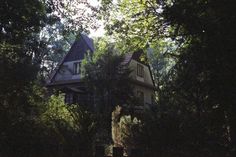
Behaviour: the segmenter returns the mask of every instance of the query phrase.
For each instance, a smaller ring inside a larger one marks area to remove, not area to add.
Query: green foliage
[[[142,133],[142,122],[135,117],[134,118],[129,115],[125,116],[123,116],[120,118],[119,127],[120,125],[121,135],[121,141],[122,145],[129,149],[130,148],[139,148],[143,146],[143,142],[141,141],[142,137],[141,135]]]
[[[62,126],[64,125],[68,127],[68,129],[77,129],[75,121],[73,117],[74,117],[70,111],[69,108],[71,108],[74,106],[69,106],[64,103],[64,96],[62,95],[57,96],[53,95],[52,95],[49,100],[48,103],[45,107],[45,111],[42,115],[42,122],[43,120],[46,125],[48,122],[48,125],[53,127],[55,125],[50,123],[60,122]]]
[[[122,112],[122,107],[119,106],[118,105],[112,113],[112,136],[114,144],[114,146],[119,147],[123,147],[128,151],[133,148],[145,148],[147,147],[147,143],[146,141],[142,141],[144,140],[146,135],[144,133],[144,123],[136,117],[129,115],[124,115]]]
[[[8,1],[1,1],[0,12],[1,16],[0,21],[0,86],[0,153],[7,156],[31,156],[30,153],[37,154],[55,152],[55,150],[65,150],[70,148],[74,150],[79,149],[90,149],[92,145],[95,126],[92,115],[78,106],[73,106],[67,107],[64,102],[61,96],[58,97],[54,96],[47,101],[47,91],[42,87],[42,83],[39,77],[39,72],[43,71],[42,66],[42,61],[49,56],[50,46],[55,44],[61,36],[54,35],[65,30],[62,23],[58,22],[59,18],[59,8],[50,3],[56,1],[32,0],[10,0]],[[68,34],[66,37],[70,38]]]
[[[99,44],[98,48],[96,52],[94,52],[94,56],[88,56],[86,60],[83,63],[83,74],[85,83],[89,94],[95,98],[90,107],[94,111],[100,115],[99,122],[100,133],[97,134],[102,137],[98,137],[98,141],[101,141],[104,145],[104,141],[107,145],[107,143],[111,142],[111,114],[116,105],[121,105],[128,104],[132,101],[133,97],[132,88],[129,82],[129,77],[130,71],[127,66],[128,65],[123,64],[124,56],[120,55],[113,45],[107,42],[102,40]]]
[[[45,107],[45,111],[43,112],[41,116],[42,124],[46,126],[47,129],[51,130],[52,134],[57,137],[58,142],[65,147],[71,147],[74,149],[84,150],[91,151],[92,149],[93,142],[96,129],[95,118],[92,114],[85,110],[81,107],[77,105],[72,105],[68,106],[68,105],[64,103],[64,99],[63,95],[59,95],[59,96],[52,95]]]
[[[121,132],[119,124],[120,118],[122,115],[121,116],[122,108],[122,107],[118,105],[117,107],[116,105],[116,107],[112,113],[112,139],[115,147],[119,147],[123,146],[121,142]]]
[[[127,51],[133,51],[141,48],[145,49],[147,42],[156,42],[161,40],[155,37],[163,35],[156,30],[163,26],[162,25],[163,18],[159,18],[160,12],[162,11],[161,6],[158,1],[150,0],[131,0],[133,1],[126,0],[122,0],[115,3],[105,3],[102,11],[101,12],[102,16],[107,20],[105,26],[108,35],[113,37],[116,41],[122,50]]]
[[[127,66],[122,63],[124,59],[122,55],[121,55],[115,50],[113,45],[109,45],[105,42],[100,42],[98,50],[92,58],[88,58],[84,61],[83,66],[83,71],[84,79],[88,88],[89,92],[95,95],[97,99],[96,104],[98,110],[104,113],[111,112],[116,105],[120,105],[127,104],[130,99],[131,99],[132,95],[132,88],[129,83],[129,75],[130,71]]]
[[[130,1],[126,0],[122,0],[115,3],[104,3],[105,12],[111,12],[104,15],[107,20],[106,25],[108,33],[112,34],[117,41],[125,45],[125,50],[129,46],[135,45],[142,48],[149,40],[151,47],[155,47],[157,53],[153,57],[152,63],[156,76],[156,81],[158,92],[157,107],[158,115],[151,126],[158,128],[160,135],[157,139],[161,138],[154,149],[163,148],[162,150],[184,150],[188,149],[194,151],[211,153],[220,151],[230,153],[235,151],[235,123],[236,112],[235,107],[235,94],[234,90],[236,87],[234,70],[236,65],[234,61],[236,48],[235,45],[235,6],[233,1],[191,0],[165,0],[161,1],[143,0],[134,0]],[[163,60],[168,62],[161,65]],[[164,42],[168,42],[159,47]],[[171,68],[165,67],[167,65]]]
[[[95,117],[90,113],[77,105],[73,105],[69,106],[64,103],[64,100],[62,95],[57,96],[53,95],[46,101],[42,102],[42,100],[36,102],[31,100],[32,104],[31,109],[31,115],[26,115],[26,111],[17,111],[14,116],[10,111],[6,110],[1,115],[1,120],[3,120],[3,116],[5,116],[5,122],[2,121],[2,125],[1,130],[2,135],[0,141],[1,148],[0,152],[12,156],[16,155],[19,156],[24,156],[28,154],[47,154],[52,153],[57,154],[58,152],[65,153],[69,153],[66,151],[70,151],[71,153],[78,152],[84,152],[88,153],[88,154],[92,152],[96,129]],[[35,94],[37,92],[42,94],[40,90],[36,91],[36,86],[35,89]],[[11,153],[13,152],[17,154]]]
[[[27,150],[31,143],[29,139],[36,141],[40,134],[37,130],[41,130],[34,119],[33,115],[37,115],[38,111],[36,102],[42,101],[41,96],[35,93],[40,91],[36,88],[37,84],[35,80],[39,69],[40,60],[38,60],[44,46],[44,43],[40,41],[37,35],[41,29],[45,26],[47,18],[47,8],[42,1],[31,0],[17,1],[12,0],[8,1],[1,2],[0,13],[1,14],[0,21],[0,29],[1,27],[0,36],[0,78],[1,76],[0,85],[0,132],[2,136],[0,140],[1,152],[14,152],[19,153],[19,157],[25,148]]]
[[[41,72],[44,77],[49,77],[48,76],[56,67],[58,63],[62,60],[65,55],[69,50],[73,43],[79,33],[84,32],[89,33],[90,29],[96,29],[98,26],[96,15],[98,6],[94,6],[93,3],[87,0],[80,1],[76,0],[46,0],[45,2],[51,11],[51,12],[46,15],[51,17],[51,19],[47,21],[51,24],[45,26],[43,30],[40,33],[40,37],[46,44],[47,49],[44,52],[42,59],[43,63],[41,65],[42,67]]]
[[[236,47],[233,43],[236,39],[231,35],[235,33],[233,27],[235,24],[235,18],[232,13],[235,8],[232,1],[226,1],[224,6],[220,5],[222,1],[200,1],[182,1],[174,2],[172,6],[166,6],[164,13],[165,18],[174,28],[173,36],[177,37],[180,36],[184,39],[185,45],[180,50],[180,55],[177,63],[172,72],[174,80],[172,84],[168,88],[174,91],[169,95],[174,98],[174,101],[169,102],[180,107],[182,113],[192,119],[195,126],[190,128],[188,122],[183,119],[183,127],[189,128],[189,132],[185,133],[194,133],[191,139],[194,143],[199,143],[195,146],[203,150],[202,146],[206,147],[210,150],[220,147],[220,149],[231,148],[235,149],[235,128],[234,124],[235,110],[234,105],[235,103],[233,90],[236,86],[232,79],[236,77],[232,70],[236,65],[232,60],[235,56],[235,51]],[[231,128],[229,132],[227,126]],[[191,130],[199,130],[196,132]]]

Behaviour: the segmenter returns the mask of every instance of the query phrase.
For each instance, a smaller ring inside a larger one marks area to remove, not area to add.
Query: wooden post
[[[104,157],[105,155],[105,150],[104,146],[96,146],[95,149],[95,157]]]
[[[143,151],[140,149],[136,149],[138,148],[134,149],[131,149],[130,156],[131,157],[143,157],[144,155]]]
[[[123,147],[113,147],[113,157],[123,157]]]

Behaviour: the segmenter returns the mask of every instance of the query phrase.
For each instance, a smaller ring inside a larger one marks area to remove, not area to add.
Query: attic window
[[[141,64],[137,64],[137,76],[142,77],[144,76],[144,68]]]
[[[74,70],[73,68],[74,74],[75,75],[77,75],[81,73],[81,62],[75,62],[74,65]]]

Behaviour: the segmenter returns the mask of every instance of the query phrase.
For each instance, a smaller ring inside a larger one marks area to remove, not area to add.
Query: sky
[[[101,37],[104,36],[105,32],[104,27],[104,25],[102,21],[100,21],[99,24],[100,25],[98,29],[97,30],[91,29],[90,28],[90,32],[89,37],[93,38],[97,37]]]
[[[103,21],[99,21],[98,24],[100,25],[98,29],[97,30],[91,29],[90,28],[90,32],[89,37],[93,38],[97,37],[101,37],[104,36],[105,33]],[[89,3],[93,6],[99,6],[100,4],[101,3],[97,0],[88,0]]]

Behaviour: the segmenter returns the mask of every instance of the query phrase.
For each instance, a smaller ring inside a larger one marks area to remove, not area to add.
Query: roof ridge
[[[69,50],[62,59],[56,66],[51,74],[51,76],[49,76],[49,83],[51,83],[51,82],[54,78],[57,72],[60,68],[62,64],[63,64],[67,57],[71,52],[71,50],[76,44],[76,40],[77,40],[76,38]]]
[[[88,43],[88,40],[90,40],[91,44],[93,44],[93,39],[89,38],[86,34],[80,33],[81,34],[81,36],[91,51],[94,52],[94,47],[90,47],[94,45],[91,45]],[[86,39],[86,38],[88,38]],[[87,39],[89,39],[87,40]]]
[[[79,40],[80,39],[75,39],[69,50],[66,54],[62,59],[53,70],[50,76],[49,77],[48,82],[51,83],[55,76],[56,76],[57,72],[60,68],[71,52],[72,50],[76,45]],[[94,47],[90,47],[92,46],[94,45],[90,45],[88,42],[88,40],[92,40],[90,41],[93,42],[92,39],[91,39],[86,35],[82,33],[80,33],[80,38],[81,36],[83,41],[84,40],[89,49],[93,52],[94,52]],[[92,42],[91,44],[93,44]]]

